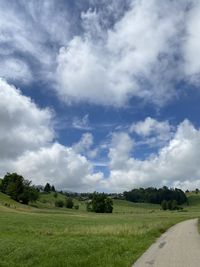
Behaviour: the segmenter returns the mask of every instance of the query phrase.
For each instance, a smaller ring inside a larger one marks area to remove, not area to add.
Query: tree
[[[67,208],[72,209],[74,205],[73,200],[72,198],[68,197],[67,199],[66,197],[65,206]]]
[[[51,191],[54,192],[56,192],[54,185],[51,186]]]
[[[113,209],[113,203],[112,199],[108,198],[104,193],[96,193],[96,192],[92,195],[92,199],[88,202],[87,206],[87,210],[90,211],[98,213],[112,213]]]
[[[46,183],[45,187],[44,188],[44,192],[50,193],[49,192],[51,191],[51,187],[49,183]]]
[[[21,202],[24,204],[28,204],[29,201],[36,201],[38,197],[38,192],[34,186],[31,186],[31,181],[27,180],[25,180],[22,176],[15,173],[9,174],[11,173],[7,173],[4,177],[2,181],[1,187],[1,191],[6,194],[16,201]]]
[[[112,199],[111,199],[107,197],[105,200],[105,213],[112,213],[113,209],[113,203]]]

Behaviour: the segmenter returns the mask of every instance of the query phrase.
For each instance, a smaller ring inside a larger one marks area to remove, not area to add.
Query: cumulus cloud
[[[126,190],[134,187],[147,186],[177,186],[186,189],[191,189],[200,184],[200,172],[199,168],[200,160],[200,130],[195,128],[187,119],[179,125],[175,134],[171,141],[167,145],[160,149],[158,153],[144,160],[140,160],[130,156],[128,156],[129,152],[128,148],[122,158],[121,167],[118,169],[116,165],[111,166],[109,179],[103,182],[105,187],[118,191]],[[119,136],[122,144],[124,141],[124,146],[127,147],[127,135],[121,134]],[[115,160],[118,150],[110,152],[111,162]]]
[[[129,9],[119,21],[111,28],[104,29],[100,22],[100,14],[95,11],[90,10],[82,14],[83,23],[85,30],[84,37],[76,36],[70,41],[66,47],[61,48],[58,57],[58,64],[57,73],[60,86],[57,90],[62,99],[69,103],[72,101],[78,102],[83,101],[106,105],[121,106],[125,104],[130,98],[135,96],[157,104],[161,104],[171,98],[174,93],[171,82],[179,75],[179,69],[176,65],[174,58],[177,53],[177,47],[179,40],[179,36],[182,28],[186,3],[184,0],[181,4],[173,2],[160,2],[153,0],[147,2],[142,0],[132,1]],[[169,65],[176,68],[176,77],[173,71],[169,68]],[[94,28],[96,35],[94,38]]]
[[[33,150],[37,149],[42,145],[47,144],[53,140],[54,136],[54,132],[52,124],[52,120],[53,114],[49,109],[41,109],[33,102],[32,102],[30,98],[23,96],[21,92],[13,86],[9,85],[5,80],[0,79],[0,148],[1,146],[0,153],[1,158],[8,157],[14,157],[28,150]]]
[[[112,137],[112,139],[111,146],[109,151],[110,165],[111,169],[122,169],[125,167],[124,163],[129,159],[131,150],[132,150],[133,146],[133,142],[127,133],[126,133],[120,132],[122,133],[114,133]]]
[[[122,107],[128,103],[130,99],[135,97],[159,106],[163,105],[177,95],[176,84],[183,80],[198,83],[200,69],[198,59],[199,45],[199,22],[200,4],[193,0],[174,1],[142,0],[128,0],[104,1],[88,0],[83,2],[79,1],[71,5],[65,1],[56,2],[52,0],[38,1],[16,1],[12,4],[8,1],[3,0],[0,4],[0,55],[2,64],[0,64],[0,75],[10,81],[30,82],[42,79],[51,84],[51,89],[56,91],[61,100],[68,104],[82,101],[96,104]],[[73,17],[68,10],[73,10]]]
[[[147,117],[144,121],[140,121],[136,123],[133,123],[130,127],[130,133],[135,133],[141,137],[142,137],[143,141],[140,143],[145,143],[152,146],[159,146],[164,144],[172,137],[173,133],[173,128],[175,128],[171,126],[168,121],[157,121],[157,120],[150,117]]]
[[[9,84],[4,80],[0,80],[0,168],[0,175],[3,175],[7,172],[17,172],[32,180],[34,184],[43,184],[47,182],[51,182],[59,189],[78,190],[76,191],[87,190],[93,191],[96,185],[103,177],[102,173],[94,173],[93,167],[86,157],[80,154],[81,153],[88,150],[93,143],[93,139],[92,135],[88,133],[84,134],[78,144],[73,147],[67,147],[54,141],[55,137],[55,133],[53,127],[53,113],[47,109],[40,109],[30,98],[23,95],[20,90]]]
[[[81,138],[79,142],[75,144],[74,145],[73,147],[75,151],[79,153],[86,152],[90,149],[93,144],[93,135],[90,133],[84,133]]]
[[[22,174],[26,177],[30,179],[36,184],[45,184],[47,181],[55,185],[58,189],[79,191],[84,190],[94,190],[99,180],[102,179],[102,174],[100,173],[93,174],[93,170],[91,164],[85,157],[78,154],[70,147],[66,147],[57,143],[55,143],[50,146],[41,148],[37,151],[32,151],[24,153],[22,156],[18,157],[16,161],[11,164],[8,168],[12,171],[16,171]]]

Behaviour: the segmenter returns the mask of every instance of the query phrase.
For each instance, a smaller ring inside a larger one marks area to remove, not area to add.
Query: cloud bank
[[[163,147],[159,148],[157,152],[144,160],[140,160],[134,157],[134,149],[138,142],[127,132],[114,132],[109,146],[108,159],[110,174],[106,178],[102,172],[95,172],[92,163],[87,157],[91,151],[94,144],[92,134],[88,133],[84,134],[79,142],[71,147],[67,147],[54,141],[55,135],[52,124],[52,120],[53,116],[51,110],[38,108],[30,98],[23,96],[19,90],[2,79],[0,82],[0,118],[1,122],[0,127],[0,144],[1,148],[0,153],[1,160],[0,165],[1,175],[8,171],[16,171],[30,179],[36,184],[43,184],[48,181],[55,184],[56,188],[81,191],[92,191],[96,189],[110,191],[121,191],[141,186],[161,186],[165,185],[181,187],[185,189],[200,185],[200,130],[195,128],[187,119],[179,124],[172,137],[168,123],[149,118],[144,121],[132,125],[131,129],[142,135],[148,135],[154,130],[158,135],[164,133],[170,135],[169,139]]]

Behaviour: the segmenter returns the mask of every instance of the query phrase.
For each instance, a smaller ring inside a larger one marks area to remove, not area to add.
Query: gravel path
[[[197,227],[198,219],[191,219],[193,220],[188,220],[180,223],[172,227],[159,238],[138,260],[132,267],[200,267],[200,236]]]

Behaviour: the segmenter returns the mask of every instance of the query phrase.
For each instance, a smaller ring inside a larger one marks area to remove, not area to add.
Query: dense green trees
[[[49,183],[45,183],[47,184],[44,186],[44,192],[48,193],[52,192],[56,192],[54,185],[51,186]]]
[[[24,179],[23,176],[19,175],[16,173],[11,173],[13,174],[7,173],[2,180],[0,189],[1,191],[2,192],[8,195],[13,199],[16,201],[21,202],[24,204],[28,204],[29,201],[36,201],[38,197],[38,192],[35,188],[35,187],[31,185],[31,181],[27,180]]]
[[[87,210],[90,211],[98,213],[112,213],[113,209],[113,201],[103,193],[97,193],[95,192],[92,196],[92,197],[88,202],[87,206]]]
[[[176,200],[178,205],[182,204],[187,202],[187,198],[184,192],[180,189],[174,188],[176,189],[170,189],[165,186],[165,187],[159,189],[151,187],[149,188],[143,189],[145,188],[134,189],[130,191],[126,192],[124,192],[125,199],[129,201],[136,202],[144,202],[148,203],[161,204],[161,203],[163,200],[170,201]]]

